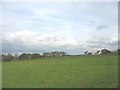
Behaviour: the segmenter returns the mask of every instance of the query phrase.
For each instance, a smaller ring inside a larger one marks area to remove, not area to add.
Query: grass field
[[[11,87],[18,88],[109,88],[118,87],[118,59],[117,55],[105,55],[101,56],[86,56],[72,57],[68,57],[50,58],[42,59],[17,61],[3,62],[3,88],[13,88]]]

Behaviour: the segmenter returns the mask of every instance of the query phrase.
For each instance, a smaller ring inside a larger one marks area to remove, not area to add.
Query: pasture
[[[96,55],[94,56],[87,56],[67,57],[60,57],[48,58],[32,60],[21,60],[3,62],[2,66],[3,70],[2,72],[3,78],[3,84],[2,82],[3,88],[113,88],[118,87],[118,56],[116,55]]]

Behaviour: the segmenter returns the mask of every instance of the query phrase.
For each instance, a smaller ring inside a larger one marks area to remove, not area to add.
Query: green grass
[[[2,87],[2,62],[0,60],[0,90]],[[1,59],[1,58],[0,57],[0,59]]]
[[[107,88],[118,87],[118,59],[117,55],[104,55],[102,56],[88,56],[70,57],[51,58],[50,58],[34,60],[13,61],[9,62],[3,62],[3,88],[46,88]]]

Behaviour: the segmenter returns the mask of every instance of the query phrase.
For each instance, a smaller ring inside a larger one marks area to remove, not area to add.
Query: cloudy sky
[[[64,51],[69,54],[80,54],[84,53],[85,50],[91,51],[95,51],[103,48],[107,48],[111,50],[116,50],[118,45],[117,46],[118,38],[118,3],[116,2],[3,2],[2,5],[0,13],[0,18],[2,18],[2,22],[0,24],[2,27],[2,52],[5,53],[27,52],[39,52],[60,51]]]

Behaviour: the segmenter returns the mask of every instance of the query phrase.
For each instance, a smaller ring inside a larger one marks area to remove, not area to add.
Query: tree
[[[101,50],[102,54],[106,54],[110,53],[110,50],[104,49]]]
[[[68,54],[64,52],[60,52],[60,56],[64,56]]]
[[[13,57],[10,53],[9,55],[8,53],[7,58],[10,60],[14,59],[14,55]]]
[[[84,54],[86,55],[88,52],[89,51],[85,51]]]
[[[118,48],[117,53],[120,54],[120,49],[119,50]]]
[[[24,53],[20,55],[19,58],[20,60],[24,59],[28,59],[29,58],[29,54]]]
[[[16,57],[16,59],[20,56],[16,53],[14,56],[15,59]]]
[[[35,54],[31,54],[31,59],[33,59],[40,58],[40,54],[34,53]]]
[[[89,52],[86,54],[91,55],[92,55],[92,52]]]
[[[2,61],[10,61],[15,58],[10,54],[6,55],[2,55]]]

